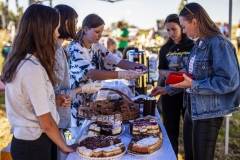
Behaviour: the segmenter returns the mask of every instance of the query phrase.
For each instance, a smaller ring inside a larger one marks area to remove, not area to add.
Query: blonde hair
[[[197,20],[198,24],[198,32],[200,37],[210,37],[218,35],[222,37],[226,38],[221,32],[219,28],[218,28],[209,16],[203,7],[197,3],[190,3],[186,5],[185,5],[181,11],[180,10],[179,16],[183,17],[189,22],[191,22],[194,18]]]
[[[104,42],[104,44],[107,48],[107,43],[109,42],[113,44],[114,45],[118,46],[118,42],[115,38],[107,37]]]

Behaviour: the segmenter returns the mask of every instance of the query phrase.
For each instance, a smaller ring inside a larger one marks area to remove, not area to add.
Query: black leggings
[[[219,130],[221,126],[223,121],[223,117],[212,118],[199,120],[192,120],[191,115],[190,103],[189,101],[188,105],[184,118],[183,134],[184,146],[185,156],[185,160],[213,160],[214,158],[215,147]]]
[[[162,107],[163,123],[169,138],[174,151],[177,158],[178,152],[178,142],[180,126],[180,118],[181,116],[184,117],[185,109],[184,107],[183,109],[183,99],[175,99],[168,95],[164,95],[162,98]]]
[[[38,139],[34,140],[24,140],[18,139],[13,136],[10,149],[11,151],[11,155],[13,160],[51,160],[51,150],[52,142],[49,138],[45,133],[42,133],[42,134]]]

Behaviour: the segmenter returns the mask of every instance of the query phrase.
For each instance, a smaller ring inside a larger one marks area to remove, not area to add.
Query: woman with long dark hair
[[[159,55],[159,73],[161,78],[164,79],[168,76],[171,71],[180,71],[184,69],[189,54],[193,46],[193,41],[189,39],[187,35],[183,33],[180,25],[179,18],[177,14],[172,14],[166,17],[165,23],[166,29],[168,33],[169,38],[167,42],[161,48]],[[174,151],[177,157],[178,151],[178,144],[179,132],[180,120],[181,114],[183,117],[185,112],[185,108],[183,105],[183,91],[179,93],[171,96],[168,94],[162,95],[162,102],[163,122]],[[159,86],[153,89],[152,94],[154,96],[161,93],[159,92],[164,89],[165,93],[168,93],[164,85],[166,81],[162,80],[162,86]]]
[[[56,95],[64,95],[68,97],[68,101],[74,100],[76,96],[76,94],[81,92],[92,93],[96,92],[102,87],[101,83],[91,83],[79,86],[79,87],[71,89],[70,84],[70,79],[68,66],[68,62],[70,57],[70,53],[61,45],[65,40],[69,41],[70,40],[77,39],[78,37],[76,33],[77,30],[78,16],[77,12],[71,7],[67,5],[63,4],[60,4],[54,7],[59,13],[60,15],[60,26],[58,30],[59,31],[59,35],[57,43],[57,48],[55,57],[56,59],[56,63],[54,67],[54,72],[56,79],[56,84],[54,87],[54,91]],[[67,129],[71,127],[70,123],[71,119],[71,110],[70,105],[67,105],[63,106],[58,106],[57,108],[58,114],[59,112],[60,120],[58,126],[63,137],[64,137],[64,133]],[[58,150],[56,145],[53,145],[52,151],[53,155],[52,160],[53,160],[57,159],[57,155],[58,155],[58,159],[66,159],[66,155],[61,154]]]
[[[53,87],[56,83],[53,68],[55,64],[55,60],[56,42],[59,35],[58,31],[59,25],[59,13],[52,8],[43,5],[33,4],[27,8],[23,15],[11,50],[3,67],[2,72],[1,80],[6,83],[5,94],[6,107],[8,120],[11,125],[11,133],[13,133],[13,138],[11,144],[11,153],[13,160],[25,160],[29,159],[42,160],[42,159],[49,160],[51,159],[51,147],[53,142],[60,148],[63,153],[75,152],[75,147],[67,146],[60,134],[57,124],[59,121],[59,116],[56,109],[56,102]]]

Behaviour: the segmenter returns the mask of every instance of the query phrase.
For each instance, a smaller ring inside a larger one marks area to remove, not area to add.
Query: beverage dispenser
[[[143,64],[146,66],[147,66],[147,60],[145,51],[141,50],[138,50],[137,48],[134,50],[129,50],[127,53],[127,59],[132,62]],[[145,73],[144,75],[140,77],[135,80],[135,90],[140,94],[146,94],[147,92],[147,84],[146,79],[147,81],[147,76]]]

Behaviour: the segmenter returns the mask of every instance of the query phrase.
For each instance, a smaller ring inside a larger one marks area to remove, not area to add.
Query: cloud
[[[131,14],[133,12],[131,11],[133,10],[129,9],[124,12],[127,14]]]

